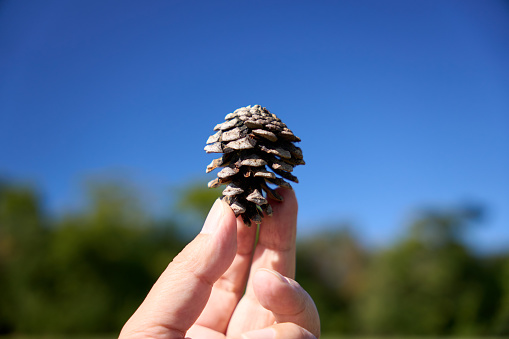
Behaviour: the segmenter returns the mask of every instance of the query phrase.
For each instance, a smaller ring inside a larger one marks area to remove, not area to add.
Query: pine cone
[[[218,177],[207,184],[211,188],[227,185],[222,194],[222,198],[229,204],[236,216],[241,215],[245,225],[250,226],[252,221],[258,224],[262,221],[263,213],[272,216],[272,209],[266,198],[282,201],[283,197],[268,185],[292,189],[291,185],[284,179],[298,183],[298,179],[290,173],[296,165],[305,165],[301,149],[293,144],[301,139],[294,135],[278,117],[259,105],[239,108],[225,117],[226,121],[215,126],[216,133],[208,138],[205,149],[206,153],[223,153],[222,157],[214,160],[207,167],[207,173],[219,167],[224,167],[217,173]],[[273,171],[267,171],[266,165]]]

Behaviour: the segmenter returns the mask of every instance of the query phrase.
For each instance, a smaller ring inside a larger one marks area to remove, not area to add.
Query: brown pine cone
[[[293,189],[285,179],[298,183],[298,179],[290,173],[295,166],[305,164],[301,149],[292,143],[300,141],[275,114],[271,114],[267,109],[258,105],[239,108],[225,117],[226,121],[215,126],[216,133],[208,138],[205,149],[206,153],[223,153],[222,157],[214,160],[207,167],[207,173],[221,166],[222,170],[217,173],[218,178],[209,182],[208,187],[213,188],[223,185],[227,185],[222,194],[222,198],[229,204],[236,216],[241,215],[245,225],[250,226],[252,221],[258,224],[262,221],[263,213],[272,216],[272,209],[266,198],[282,201],[283,197],[268,185]]]

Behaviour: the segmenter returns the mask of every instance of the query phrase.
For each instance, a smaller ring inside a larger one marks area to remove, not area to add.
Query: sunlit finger
[[[266,309],[272,312],[277,323],[294,323],[306,329],[318,338],[320,334],[320,324],[318,312],[312,299],[309,295],[295,280],[285,277],[274,271],[262,269],[257,272],[253,278],[253,288],[259,302]]]
[[[241,218],[237,218],[237,252],[232,264],[228,270],[219,278],[213,286],[211,294],[208,303],[195,324],[222,333],[226,333],[227,326],[234,311],[245,290],[250,268],[256,234],[256,227],[246,227],[241,220]]]

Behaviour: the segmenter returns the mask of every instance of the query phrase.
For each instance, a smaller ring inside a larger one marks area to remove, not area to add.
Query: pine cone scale
[[[275,134],[269,131],[261,129],[256,129],[251,132],[254,134],[254,135],[262,137],[268,140],[273,142],[277,141],[277,138]]]

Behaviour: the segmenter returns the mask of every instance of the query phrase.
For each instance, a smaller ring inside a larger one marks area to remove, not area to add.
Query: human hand
[[[297,201],[293,190],[279,190],[285,202],[270,201],[274,211],[272,217],[265,217],[260,227],[258,243],[255,248],[256,227],[246,227],[240,218],[236,219],[234,214],[226,203],[218,200],[214,204],[199,235],[172,261],[154,285],[144,301],[122,329],[119,339],[151,338],[155,339],[192,338],[219,339],[232,338],[253,339],[286,338],[299,339],[318,338],[320,334],[319,316],[312,299],[293,278],[295,274],[295,250],[297,211]]]

